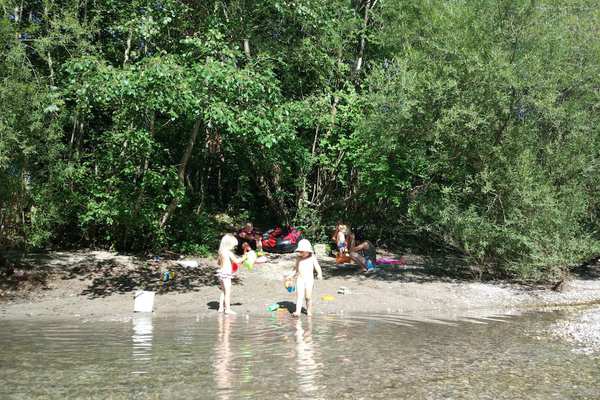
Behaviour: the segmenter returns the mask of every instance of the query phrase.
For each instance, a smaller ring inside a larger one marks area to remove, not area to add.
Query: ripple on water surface
[[[286,313],[277,312],[268,317],[213,317],[182,319],[162,319],[147,315],[135,315],[129,322],[4,321],[0,328],[0,399],[62,399],[66,398],[131,399],[180,399],[203,398],[242,399],[425,398],[503,399],[596,398],[600,389],[597,382],[598,360],[586,356],[574,354],[566,344],[536,334],[562,317],[555,313],[440,319],[393,314],[330,316],[295,319]]]

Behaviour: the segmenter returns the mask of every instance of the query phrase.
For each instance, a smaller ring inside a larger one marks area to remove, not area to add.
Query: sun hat
[[[307,239],[303,239],[298,242],[298,246],[297,247],[296,252],[306,252],[313,253],[313,249],[311,244],[310,243]]]

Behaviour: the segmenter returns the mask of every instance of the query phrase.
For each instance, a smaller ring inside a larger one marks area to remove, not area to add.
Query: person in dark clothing
[[[239,254],[243,254],[243,243],[246,243],[250,245],[252,249],[257,251],[262,252],[262,246],[261,233],[256,230],[251,222],[247,222],[243,228],[238,231],[235,235],[238,240],[237,253]]]
[[[358,264],[362,272],[371,272],[374,270],[376,259],[376,248],[369,240],[365,240],[361,232],[355,234],[353,246],[350,250],[350,258]]]

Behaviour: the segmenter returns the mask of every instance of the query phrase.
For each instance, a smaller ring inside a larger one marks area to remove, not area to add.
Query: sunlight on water
[[[132,350],[132,358],[134,366],[139,367],[131,373],[138,374],[148,373],[147,369],[151,366],[152,356],[153,324],[152,315],[136,315],[133,319]]]
[[[389,314],[334,316],[294,319],[285,311],[262,317],[193,317],[189,319],[162,319],[140,313],[127,322],[78,322],[71,320],[47,322],[4,321],[0,328],[0,399],[62,399],[66,398],[123,399],[186,399],[207,398],[230,399],[329,399],[347,398],[502,399],[595,398],[600,388],[597,382],[598,359],[574,354],[569,347],[540,333],[561,316],[556,313],[440,319]]]

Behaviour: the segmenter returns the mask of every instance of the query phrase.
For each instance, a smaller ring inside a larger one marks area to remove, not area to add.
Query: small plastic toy
[[[337,291],[338,294],[347,295],[352,293],[350,289],[346,287],[342,286]]]
[[[277,311],[279,308],[279,304],[277,303],[273,303],[267,307],[267,311],[272,312]]]
[[[175,275],[175,272],[171,271],[164,271],[162,274],[162,280],[163,282],[167,282],[174,279]]]
[[[289,293],[291,293],[295,292],[296,289],[293,275],[291,275],[284,278],[284,286],[288,292]]]
[[[375,266],[372,261],[373,260],[368,259],[367,262],[367,270],[370,271],[374,269],[375,267]]]
[[[244,266],[246,267],[248,271],[252,271],[252,270],[257,259],[258,258],[256,252],[252,250],[249,250],[245,255],[245,259],[243,263]]]

